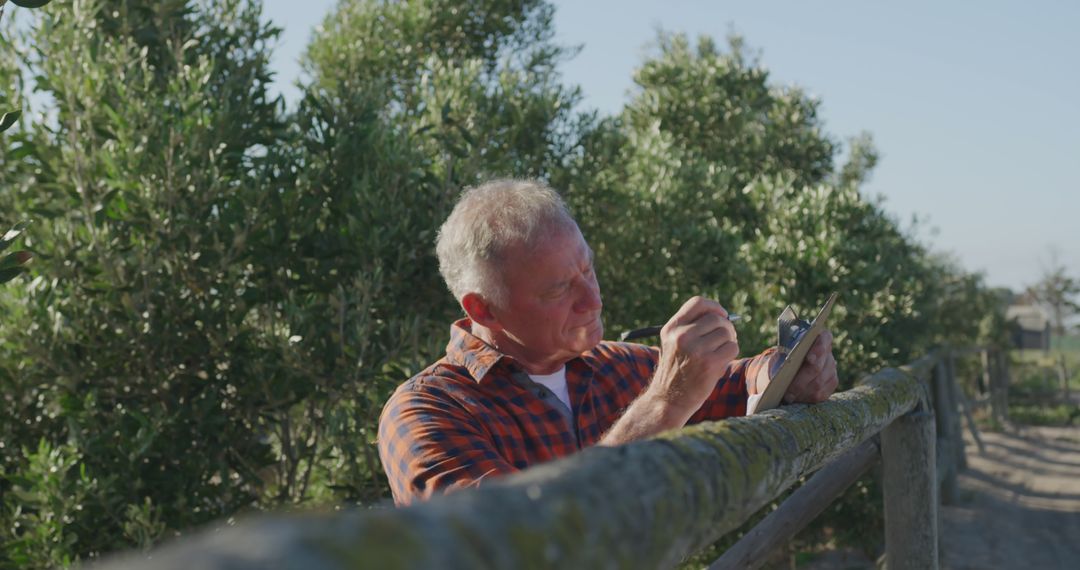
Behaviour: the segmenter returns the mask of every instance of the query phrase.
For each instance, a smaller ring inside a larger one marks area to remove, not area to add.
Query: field
[[[1080,403],[1080,337],[1075,335],[1056,339],[1049,351],[1027,350],[1013,351],[1012,382],[1010,389],[1010,415],[1019,422],[1043,425],[1062,425],[1053,421],[1047,422],[1043,415],[1061,420],[1068,417],[1067,410],[1071,408],[1075,411]]]

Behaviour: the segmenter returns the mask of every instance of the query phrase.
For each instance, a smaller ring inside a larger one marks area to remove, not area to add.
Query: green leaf
[[[0,131],[4,131],[11,127],[18,119],[21,115],[21,111],[15,110],[4,114],[0,119]]]
[[[29,210],[29,212],[41,218],[52,219],[65,214],[66,210],[56,208],[34,207]]]
[[[18,223],[9,230],[0,240],[0,252],[1,252],[8,248],[13,241],[20,235],[30,222],[30,220],[25,220]]]
[[[32,258],[32,256],[30,252],[22,250],[14,252],[0,258],[0,269],[6,269],[14,267],[20,267]]]
[[[27,271],[25,268],[20,266],[7,269],[0,269],[0,283],[5,283],[13,279],[22,273]]]
[[[435,124],[426,124],[414,130],[412,134],[414,136],[422,134],[434,128]]]
[[[34,486],[34,482],[31,478],[15,473],[6,474],[1,478],[5,479],[17,487],[30,488]]]
[[[41,501],[41,498],[39,494],[33,491],[27,491],[19,487],[15,487],[9,490],[14,496],[22,502],[29,505],[33,505]]]
[[[25,8],[39,8],[44,6],[52,0],[11,0],[11,2],[17,6]]]
[[[469,146],[475,147],[476,144],[472,136],[465,127],[457,124],[457,130],[461,136]]]
[[[25,142],[25,143],[12,147],[6,154],[6,159],[14,162],[22,159],[32,154],[36,151],[36,147],[33,143]]]

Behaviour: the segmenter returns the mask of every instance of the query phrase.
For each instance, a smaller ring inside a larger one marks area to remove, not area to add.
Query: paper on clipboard
[[[758,413],[777,407],[816,338],[824,330],[826,321],[837,297],[837,293],[833,292],[810,324],[800,320],[789,305],[779,319],[778,349],[783,360],[778,370],[770,374],[772,378],[764,391],[750,403],[749,414]]]

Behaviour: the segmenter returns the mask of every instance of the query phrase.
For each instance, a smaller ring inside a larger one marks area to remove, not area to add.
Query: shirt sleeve
[[[396,505],[405,505],[441,493],[477,485],[486,477],[514,472],[518,470],[499,456],[486,430],[459,404],[441,390],[429,386],[421,388],[398,389],[385,406],[379,422],[378,449]]]
[[[756,356],[734,360],[728,366],[713,391],[698,410],[692,415],[687,424],[692,424],[704,421],[717,420],[729,417],[746,415],[748,395],[747,379],[756,377],[760,368],[766,365],[769,357],[775,349],[771,348]]]

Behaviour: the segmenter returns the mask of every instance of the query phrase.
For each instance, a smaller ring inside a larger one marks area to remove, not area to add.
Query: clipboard
[[[825,328],[825,324],[839,294],[833,292],[817,314],[812,322],[808,323],[799,319],[792,308],[788,306],[778,319],[778,340],[777,347],[781,360],[777,371],[770,370],[771,380],[763,393],[760,394],[753,412],[757,413],[778,407],[796,373],[801,366],[812,344]]]

